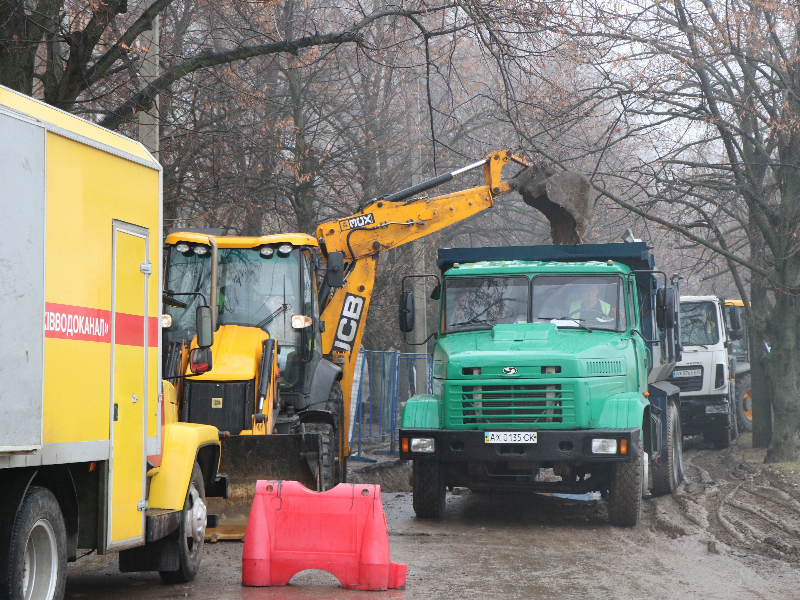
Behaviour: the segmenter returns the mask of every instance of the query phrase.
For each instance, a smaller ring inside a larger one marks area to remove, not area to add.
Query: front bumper
[[[425,459],[448,463],[465,462],[533,462],[539,463],[562,462],[598,463],[629,462],[637,458],[639,450],[640,428],[627,429],[559,430],[537,430],[537,444],[490,444],[485,442],[483,430],[447,430],[401,429],[399,435],[401,442],[400,458],[404,460]],[[608,438],[627,441],[627,454],[605,455],[591,453],[591,442],[592,438]],[[434,453],[425,453],[403,451],[403,438],[434,438]],[[492,428],[491,431],[504,431],[518,432],[530,430]]]
[[[681,396],[681,408],[682,432],[683,436],[697,435],[728,428],[730,421],[730,405],[727,396],[718,395],[714,396]],[[714,407],[714,410],[723,412],[706,413],[706,407]]]

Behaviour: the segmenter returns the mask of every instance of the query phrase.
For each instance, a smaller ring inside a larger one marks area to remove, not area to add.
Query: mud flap
[[[312,490],[319,490],[319,474],[321,470],[322,452],[321,435],[316,433],[298,433],[296,434],[250,435],[232,436],[221,441],[220,475],[226,475],[228,482],[228,499],[218,498],[207,498],[208,513],[219,514],[219,522],[217,527],[206,529],[206,540],[213,541],[224,539],[243,539],[258,480],[286,480],[297,481]]]

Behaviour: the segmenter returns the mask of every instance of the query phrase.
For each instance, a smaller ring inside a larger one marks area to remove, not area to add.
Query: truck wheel
[[[661,449],[659,461],[653,470],[653,486],[652,491],[654,495],[661,495],[672,494],[683,480],[682,445],[682,437],[680,421],[678,417],[678,411],[674,403],[670,402],[667,408],[667,434]]]
[[[327,423],[306,423],[306,431],[314,433],[320,433],[322,438],[322,466],[321,483],[322,491],[330,490],[343,480],[340,472],[339,441],[338,432],[342,425],[343,401],[343,394],[340,382],[336,381],[332,386],[329,398],[326,404],[326,410],[331,412],[337,425],[336,429]]]
[[[66,548],[66,530],[59,504],[52,492],[44,487],[33,486],[28,489],[20,509],[15,518],[11,537],[7,583],[8,588],[0,591],[0,596],[14,600],[40,599],[45,600],[59,600],[64,597],[67,565]]]
[[[751,375],[747,373],[736,378],[735,393],[736,399],[737,421],[738,427],[740,432],[748,432],[752,431],[752,411],[751,388]]]
[[[728,448],[731,444],[731,429],[730,425],[722,429],[718,429],[710,432],[704,433],[704,440],[711,443],[715,449],[719,450]]]
[[[174,584],[186,583],[192,581],[198,573],[202,556],[205,535],[207,511],[206,507],[204,483],[201,470],[197,462],[195,461],[181,517],[180,525],[177,531],[179,548],[179,560],[180,566],[177,571],[160,571],[160,576],[165,583]]]
[[[635,526],[641,514],[642,494],[642,479],[643,475],[642,462],[642,451],[640,447],[636,461],[632,462],[621,462],[613,464],[612,480],[609,492],[608,508],[610,523],[615,526],[624,527]]]
[[[443,474],[443,468],[440,463],[428,460],[418,460],[413,461],[412,473],[413,501],[413,508],[417,517],[427,519],[441,519],[445,511],[446,501],[446,491]]]

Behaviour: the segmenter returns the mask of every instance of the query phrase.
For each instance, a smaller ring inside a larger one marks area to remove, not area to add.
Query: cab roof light
[[[177,251],[182,253],[186,253],[190,251],[190,247],[187,243],[183,242],[179,242],[175,247]]]
[[[196,255],[201,256],[205,255],[209,252],[209,248],[207,246],[203,245],[198,245],[194,247],[194,251]]]
[[[260,248],[260,254],[262,257],[269,258],[273,256],[274,254],[274,250],[272,247],[268,246],[264,246]]]
[[[281,255],[287,255],[291,252],[293,247],[292,244],[287,243],[285,244],[281,244],[278,248],[278,253]]]

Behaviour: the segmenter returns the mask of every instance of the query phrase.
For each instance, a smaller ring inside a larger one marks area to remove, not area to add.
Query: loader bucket
[[[218,498],[207,498],[207,509],[209,513],[219,515],[218,527],[206,529],[206,541],[243,539],[258,480],[285,480],[298,481],[311,490],[319,490],[319,474],[321,470],[322,450],[321,435],[316,433],[297,433],[299,434],[240,435],[221,440],[221,451],[219,473],[228,476],[228,499]]]
[[[596,193],[589,180],[582,174],[571,171],[558,172],[540,164],[534,164],[523,171],[510,181],[510,186],[521,194],[525,203],[541,211],[550,223],[553,244],[581,244],[593,214],[596,201]]]

